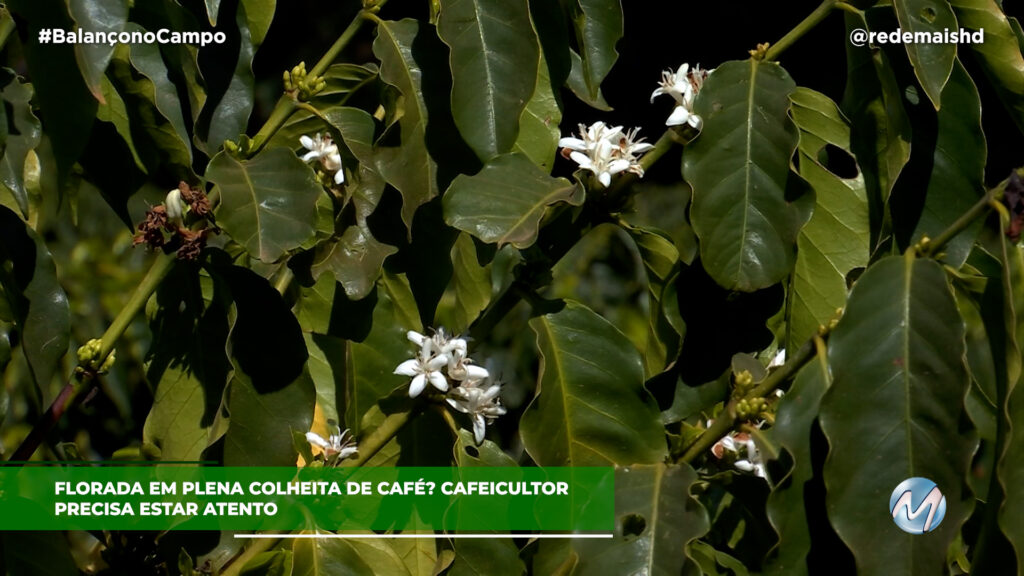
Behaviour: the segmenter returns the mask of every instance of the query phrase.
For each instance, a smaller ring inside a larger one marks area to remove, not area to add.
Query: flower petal
[[[410,385],[409,393],[410,397],[417,397],[424,389],[426,385],[426,377],[422,374],[418,374],[412,381]]]
[[[570,158],[578,164],[585,169],[590,169],[593,165],[590,157],[581,152],[575,151],[570,154]]]
[[[466,378],[470,379],[479,380],[485,379],[489,377],[489,372],[484,368],[480,366],[472,365],[465,365]]]
[[[341,450],[338,455],[339,460],[345,459],[358,453],[358,450],[356,446],[349,446],[351,447],[346,447]]]
[[[611,180],[611,174],[607,171],[603,171],[598,175],[598,179],[601,184],[606,188],[610,186]]]
[[[559,140],[558,147],[565,148],[572,150],[583,152],[587,151],[587,143],[579,138],[571,137],[564,137]]]
[[[313,139],[306,135],[302,135],[299,139],[302,146],[308,150],[312,150],[315,145]]]
[[[427,371],[436,371],[447,365],[449,361],[449,356],[443,353],[439,354],[427,362],[426,367]]]
[[[307,432],[306,435],[307,442],[308,442],[312,445],[317,446],[325,450],[327,450],[331,445],[323,438],[319,435],[313,432]]]
[[[486,423],[484,417],[476,413],[473,417],[473,424],[474,438],[477,445],[481,444],[483,442],[485,435],[485,429]]]
[[[449,385],[447,379],[444,375],[437,371],[429,372],[427,376],[430,382],[434,387],[443,392],[447,392]]]
[[[314,159],[319,158],[320,154],[316,151],[310,151],[301,157],[302,161],[308,162]]]
[[[335,184],[339,185],[345,182],[345,178],[344,173],[342,169],[337,169],[339,170],[335,173],[334,180]]]
[[[666,122],[666,126],[674,126],[683,124],[687,122],[691,115],[689,111],[684,106],[676,106]]]
[[[411,359],[403,362],[395,369],[393,373],[399,375],[412,377],[422,372],[419,360],[415,359]]]

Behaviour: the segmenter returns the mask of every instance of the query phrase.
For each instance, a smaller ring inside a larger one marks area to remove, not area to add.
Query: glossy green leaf
[[[495,443],[486,439],[480,445],[476,444],[473,433],[466,429],[459,429],[453,452],[455,460],[459,467],[517,467],[516,461],[509,456]]]
[[[165,159],[177,168],[181,178],[192,165],[192,151],[181,105],[177,95],[177,90],[170,78],[158,46],[145,44],[133,44],[129,46],[119,46],[115,52],[111,65],[113,83],[129,109],[129,123],[133,139],[137,141],[144,134],[153,144],[148,156],[143,153],[143,162],[154,168]],[[141,32],[142,28],[134,24],[129,24],[125,27],[128,32]]]
[[[519,131],[519,119],[534,91],[539,55],[539,42],[533,29],[527,0],[509,0],[498,2],[483,0],[441,0],[437,29],[440,38],[451,48],[450,59],[453,80],[451,106],[456,125],[467,143],[483,161],[512,150]]]
[[[244,565],[239,572],[240,576],[292,576],[293,572],[293,553],[289,550],[276,550],[257,554]]]
[[[276,390],[261,391],[254,386],[249,375],[245,374],[233,358],[232,363],[235,370],[230,382],[227,403],[230,416],[230,425],[225,436],[224,466],[294,466],[297,458],[297,452],[293,444],[293,432],[303,433],[311,428],[316,397],[316,388],[306,368],[294,381],[285,383]]]
[[[229,326],[222,285],[217,287],[209,276],[199,276],[185,267],[176,267],[162,283],[149,308],[150,326],[153,337],[146,377],[155,390],[153,403],[143,427],[143,440],[160,448],[163,460],[200,460],[203,452],[217,437],[216,423],[221,409],[222,398],[231,367],[225,352]]]
[[[519,557],[519,551],[512,540],[508,538],[491,538],[487,539],[458,539],[454,541],[455,559],[445,576],[521,576],[526,574],[526,567]]]
[[[397,147],[383,148],[377,151],[379,167],[383,164],[387,169],[380,170],[386,180],[401,192],[403,198],[402,219],[410,229],[417,208],[439,194],[436,162],[428,153],[425,140],[428,117],[422,86],[422,70],[413,49],[413,44],[421,35],[434,32],[415,20],[406,19],[399,21],[383,21],[377,25],[377,36],[373,44],[374,54],[381,60],[380,76],[383,81],[397,88],[404,98],[404,113],[399,120],[401,135],[401,145]]]
[[[906,50],[917,77],[936,110],[940,108],[943,89],[950,75],[956,55],[956,44],[948,42],[929,42],[905,42]],[[942,35],[946,31],[958,31],[957,18],[947,0],[894,0],[893,3],[901,29],[906,32],[926,35],[930,38],[934,34]]]
[[[213,157],[207,169],[206,178],[218,188],[222,197],[216,213],[218,224],[251,255],[265,262],[274,262],[287,252],[300,246],[314,234],[316,219],[316,203],[323,190],[311,169],[289,149],[273,148],[264,151],[251,159],[241,161],[223,152]]]
[[[309,353],[308,369],[316,390],[316,405],[324,420],[332,420],[340,424],[343,429],[347,427],[339,412],[338,398],[344,398],[345,384],[345,372],[346,342],[340,338],[306,331],[304,335],[306,346]]]
[[[391,547],[402,560],[405,567],[411,576],[435,576],[435,566],[438,560],[438,540],[429,538],[397,538],[389,541]],[[405,531],[414,533],[419,531],[430,532],[429,528],[420,518],[414,508],[414,516]]]
[[[647,574],[653,576],[671,576],[700,573],[686,551],[688,543],[704,535],[710,527],[708,514],[704,507],[691,493],[691,489],[698,480],[697,473],[686,464],[668,466],[660,464],[615,469],[615,520],[614,537],[610,540],[570,540],[572,554],[577,557],[576,564],[568,574],[583,576],[594,574]]]
[[[1024,464],[1020,455],[1024,445],[1024,370],[1022,366],[1024,334],[1024,250],[1001,238],[1003,243],[1001,259],[1003,263],[1002,284],[1005,331],[1003,338],[1005,353],[1002,363],[1005,370],[1005,407],[1000,416],[1008,419],[1009,425],[1005,438],[1005,448],[999,459],[997,471],[1005,495],[998,515],[999,525],[1015,549],[1017,558],[1017,575],[1024,574],[1024,522],[1016,512],[1024,503]]]
[[[221,0],[204,0],[207,14],[208,20],[211,26],[216,26]]]
[[[798,237],[797,261],[792,279],[786,341],[790,347],[797,347],[817,332],[819,326],[826,325],[845,304],[847,293],[846,275],[854,269],[868,264],[870,237],[868,203],[863,175],[858,171],[853,178],[843,178],[832,172],[827,164],[826,146],[833,146],[850,154],[850,127],[836,105],[823,94],[804,88],[797,88],[790,96],[793,106],[790,113],[800,132],[799,155],[799,173],[815,190],[815,207],[812,217]]]
[[[949,0],[959,23],[964,28],[975,31],[984,30],[984,43],[970,44],[970,48],[988,77],[992,79],[991,83],[1020,129],[1024,132],[1024,57],[1020,43],[1003,10],[1000,3],[995,0]]]
[[[43,240],[12,211],[0,205],[0,294],[20,335],[21,345],[33,379],[38,387],[48,386],[69,346],[70,313],[67,295],[58,280],[55,264]]]
[[[774,425],[768,432],[769,441],[788,453],[793,465],[781,478],[773,479],[773,488],[766,505],[768,517],[779,536],[779,541],[770,560],[766,573],[793,576],[808,574],[807,556],[812,546],[812,535],[809,520],[811,512],[809,502],[815,502],[807,487],[815,476],[812,434],[821,400],[831,383],[825,356],[810,361],[798,374],[791,388],[779,403]]]
[[[196,145],[210,156],[223,147],[225,141],[238,139],[245,132],[254,103],[253,93],[255,80],[252,70],[252,63],[257,45],[249,28],[249,22],[246,12],[247,5],[260,2],[240,2],[235,19],[240,38],[237,56],[231,77],[225,90],[219,99],[212,98],[207,99],[196,126]]]
[[[663,232],[636,227],[628,227],[627,231],[635,242],[645,269],[648,287],[648,325],[646,345],[642,347],[645,364],[645,373],[648,378],[661,372],[676,361],[682,347],[682,337],[685,333],[685,324],[679,313],[675,283],[679,270],[679,254],[671,240]]]
[[[851,44],[847,46],[847,84],[841,107],[851,121],[850,147],[862,172],[870,202],[873,206],[871,215],[873,228],[884,234],[883,223],[888,220],[888,205],[893,186],[910,157],[911,126],[902,99],[903,95],[886,54],[881,50],[866,50]],[[869,29],[863,16],[847,15],[847,33],[856,28]]]
[[[245,9],[245,14],[247,21],[247,25],[253,46],[258,48],[262,43],[271,25],[274,15],[276,7],[276,0],[240,0]]]
[[[68,0],[68,11],[80,30],[112,34],[123,31],[128,15],[128,6],[126,0]],[[104,102],[101,81],[105,70],[114,52],[114,45],[109,43],[76,43],[74,47],[76,60],[86,84],[98,101]]]
[[[403,310],[413,298],[404,279],[385,277],[378,286],[378,301],[373,313],[372,330],[363,342],[348,342],[348,353],[346,357],[345,423],[355,434],[364,428],[364,418],[379,401],[397,388],[407,385],[410,379],[392,373],[401,362],[413,357],[414,348],[405,336],[408,330],[423,331],[413,304],[413,316]]]
[[[520,432],[527,451],[540,466],[582,466],[629,465],[661,462],[666,454],[666,445],[657,407],[643,386],[642,359],[630,341],[607,321],[580,304],[568,302],[562,311],[532,319],[529,324],[536,334],[541,362],[537,393],[522,417]]]
[[[961,63],[957,60],[942,94],[943,102],[949,104],[937,112],[937,134],[933,140],[914,138],[910,166],[916,166],[919,154],[924,154],[922,171],[928,172],[927,189],[923,208],[912,239],[918,242],[924,235],[934,239],[973,205],[985,193],[984,178],[987,148],[981,124],[981,103],[977,89]],[[944,249],[946,263],[957,269],[966,261],[981,225],[979,221],[949,241]],[[922,185],[916,177],[906,184],[897,182],[897,191],[901,194],[914,194]],[[907,170],[908,177],[918,174],[919,170]],[[897,226],[901,222],[894,216]]]
[[[39,114],[45,125],[57,164],[57,180],[63,183],[88,143],[99,102],[88,89],[77,66],[73,44],[37,43],[37,34],[43,29],[74,30],[74,24],[68,12],[66,0],[9,0],[5,5],[25,22],[27,41],[22,44],[25,60],[35,93],[35,102],[40,108]]]
[[[331,538],[323,539],[296,539],[293,546],[294,562],[293,576],[332,576],[336,575],[357,576],[373,576],[377,575],[398,576],[411,576],[400,558],[386,541],[377,539],[373,540],[354,540]]]
[[[139,170],[146,172],[145,165],[134,143],[128,110],[123,99],[109,79],[104,75],[101,79],[101,88],[104,102],[99,107],[97,111],[97,119],[114,125],[115,129],[128,147]]]
[[[861,572],[903,575],[941,572],[945,551],[970,513],[971,501],[963,482],[977,441],[959,426],[964,417],[963,401],[969,382],[964,363],[964,328],[942,267],[931,260],[915,259],[912,252],[904,256],[890,256],[875,263],[860,277],[853,289],[844,315],[830,338],[828,356],[834,382],[822,402],[819,416],[821,427],[832,449],[824,468],[829,518],[837,533],[852,551]],[[943,523],[925,537],[905,533],[894,525],[890,515],[883,512],[893,489],[907,477],[928,477],[942,489],[947,506]]]
[[[454,333],[463,333],[486,307],[491,299],[491,275],[489,266],[481,266],[478,262],[476,247],[472,238],[468,234],[460,233],[451,252],[453,268],[452,287],[455,295],[454,314],[454,323],[448,327]]]
[[[796,86],[788,73],[776,64],[752,59],[728,62],[720,66],[709,76],[694,105],[703,122],[702,134],[687,148],[683,163],[683,175],[693,188],[693,199],[690,211],[692,225],[699,239],[703,266],[717,283],[730,290],[754,291],[774,284],[785,278],[795,264],[797,235],[809,216],[813,198],[808,193],[797,199],[787,197],[787,183],[790,177],[790,162],[798,143],[798,132],[788,114],[790,106],[788,96]]]
[[[539,166],[549,172],[553,169],[560,133],[559,127],[562,115],[555,89],[553,85],[546,58],[540,53],[536,84],[531,97],[523,111],[519,121],[519,133],[513,150],[524,154]]]
[[[469,233],[487,243],[510,244],[518,248],[526,248],[536,241],[540,221],[547,207],[558,202],[577,204],[582,201],[575,187],[563,178],[553,178],[524,156],[519,154],[509,154],[492,159],[476,176],[461,175],[454,180],[443,198],[445,221],[450,226]]]
[[[13,77],[0,93],[5,106],[9,106],[9,111],[5,111],[6,121],[2,129],[5,134],[3,155],[0,159],[0,181],[13,196],[23,216],[28,217],[29,213],[28,193],[24,180],[24,171],[27,154],[38,146],[41,138],[41,127],[39,119],[32,113],[31,102],[33,91],[32,85]],[[10,133],[8,125],[13,125],[16,133]],[[13,76],[12,71],[4,70],[5,74]]]
[[[330,272],[337,282],[341,284],[350,299],[358,300],[368,296],[381,272],[384,260],[389,256],[397,252],[396,248],[381,243],[374,238],[367,227],[356,224],[347,228],[340,238],[328,241],[319,247],[313,263],[312,272],[315,280],[324,272]]]
[[[568,81],[568,85],[581,100],[598,109],[609,109],[602,95],[600,86],[618,58],[616,45],[623,36],[624,32],[622,7],[619,0],[563,0],[561,3],[574,32],[578,51],[571,52],[572,66]]]

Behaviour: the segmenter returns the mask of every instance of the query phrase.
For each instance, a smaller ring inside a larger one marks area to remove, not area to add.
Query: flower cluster
[[[660,95],[666,94],[671,96],[676,102],[676,106],[666,122],[666,126],[675,126],[688,125],[697,130],[701,129],[702,121],[699,116],[693,113],[693,104],[696,96],[700,91],[705,80],[714,70],[702,70],[698,64],[690,71],[689,64],[684,63],[674,73],[671,69],[663,71],[659,87],[652,93],[651,102]]]
[[[323,452],[326,464],[334,464],[358,453],[356,444],[348,429],[341,431],[337,424],[330,420],[328,424],[333,428],[335,433],[329,435],[326,439],[316,433],[311,431],[306,434],[306,439],[311,445],[320,448]]]
[[[445,401],[454,409],[471,417],[474,436],[477,445],[483,441],[487,423],[506,413],[506,409],[499,403],[500,384],[491,382],[488,370],[475,364],[467,354],[467,344],[466,339],[446,336],[444,329],[440,327],[432,337],[409,330],[407,337],[417,348],[416,357],[401,363],[393,373],[412,378],[409,390],[410,397],[419,396],[429,384],[440,392],[446,393]]]
[[[743,432],[734,432],[719,440],[711,449],[713,455],[720,460],[732,461],[733,467],[743,472],[752,473],[759,478],[766,478],[764,461],[749,433]],[[709,421],[709,428],[713,421]]]
[[[185,222],[186,216],[190,214],[200,220],[207,220],[207,225],[213,211],[206,195],[201,189],[190,187],[186,182],[180,182],[178,187],[169,191],[162,205],[155,206],[146,212],[145,219],[137,226],[138,232],[133,241],[135,245],[144,244],[154,249],[167,247],[176,250],[177,259],[188,260],[196,260],[205,246],[208,235],[216,231],[216,227],[205,226],[195,230],[188,227]]]
[[[588,127],[579,124],[579,137],[567,137],[560,139],[559,145],[562,149],[562,155],[574,161],[583,169],[593,172],[599,182],[605,187],[609,186],[613,175],[623,172],[630,172],[642,177],[645,172],[639,162],[639,157],[654,146],[637,137],[639,128],[624,132],[622,126],[609,127],[604,122],[598,121]]]
[[[305,136],[300,136],[300,143],[308,152],[301,157],[304,162],[319,160],[321,166],[328,172],[334,172],[333,180],[338,186],[344,182],[344,175],[339,150],[329,134],[316,133],[313,137]]]

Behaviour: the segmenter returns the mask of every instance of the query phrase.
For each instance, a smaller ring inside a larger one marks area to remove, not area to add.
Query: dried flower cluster
[[[465,339],[447,336],[442,327],[432,336],[427,336],[414,331],[409,331],[406,338],[417,346],[417,356],[400,364],[395,370],[395,374],[411,377],[409,393],[412,398],[420,395],[428,383],[439,391],[446,393],[445,401],[454,409],[471,417],[474,436],[477,445],[484,440],[486,423],[506,413],[499,399],[500,385],[491,381],[489,372],[467,356],[467,343]]]
[[[207,238],[217,228],[206,226],[194,230],[185,225],[186,215],[192,214],[199,221],[211,219],[212,210],[208,197],[201,189],[190,187],[186,182],[180,182],[178,187],[169,191],[162,205],[155,206],[148,210],[144,219],[137,227],[138,232],[133,241],[134,245],[144,244],[154,249],[168,248],[176,251],[177,258],[184,260],[196,260],[205,246]]]

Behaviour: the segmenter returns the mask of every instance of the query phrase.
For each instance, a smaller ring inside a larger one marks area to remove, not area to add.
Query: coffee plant
[[[617,0],[319,0],[8,0],[0,13],[0,375],[0,449],[11,467],[31,461],[158,461],[230,466],[614,466],[616,524],[613,539],[236,539],[228,532],[5,532],[0,537],[0,562],[8,574],[413,575],[1024,574],[1024,32],[1006,0],[836,0],[813,3],[628,2]],[[904,532],[894,521],[898,484],[915,476],[933,481],[945,499],[930,507],[923,535]],[[55,43],[52,31],[81,32],[77,41]],[[110,35],[113,41],[86,42],[85,32]]]

